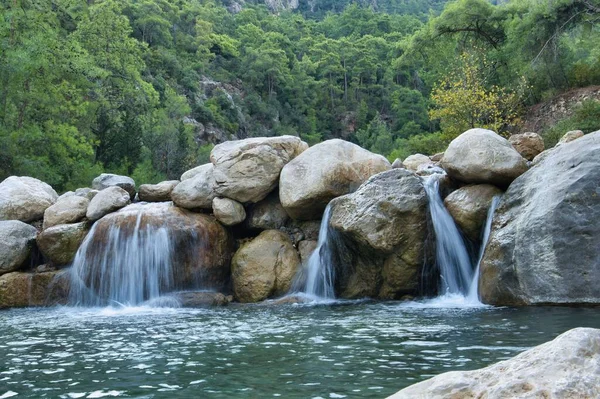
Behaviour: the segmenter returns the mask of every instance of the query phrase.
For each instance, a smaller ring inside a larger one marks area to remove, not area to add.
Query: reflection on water
[[[408,385],[445,371],[478,368],[512,356],[530,347],[549,340],[568,329],[579,326],[600,327],[600,317],[595,309],[547,308],[509,309],[484,307],[470,308],[447,301],[450,307],[440,308],[438,303],[342,303],[335,306],[286,305],[282,306],[239,306],[210,310],[170,309],[166,308],[84,309],[62,308],[0,311],[0,398],[21,397],[99,398],[104,397],[175,398],[181,397],[230,398],[241,397],[332,398],[384,397]]]

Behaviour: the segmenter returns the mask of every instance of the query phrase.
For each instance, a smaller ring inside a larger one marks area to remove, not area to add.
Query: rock
[[[487,184],[475,185],[465,186],[454,191],[445,198],[444,204],[452,216],[456,223],[467,237],[473,241],[477,241],[481,239],[481,232],[486,220],[488,211],[494,197],[502,194],[503,191],[494,186]]]
[[[430,160],[435,163],[436,163],[440,162],[444,155],[444,154],[442,151],[441,153],[437,153],[431,156],[430,155]]]
[[[218,221],[227,226],[230,226],[238,224],[244,221],[246,217],[246,213],[244,207],[239,202],[226,198],[217,198],[219,197],[213,199],[212,207],[214,215]]]
[[[575,131],[570,131],[565,134],[559,141],[557,145],[559,145],[569,143],[584,136],[584,133],[580,130],[573,130]]]
[[[87,218],[92,221],[98,220],[107,214],[122,208],[130,203],[130,194],[123,189],[117,186],[112,186],[100,191],[90,202],[86,214]]]
[[[171,201],[171,193],[175,187],[179,184],[179,180],[173,180],[169,181],[164,181],[157,184],[142,184],[139,188],[138,196],[140,201],[153,202],[158,202]]]
[[[185,172],[181,175],[180,180],[181,181],[188,180],[201,173],[205,173],[206,170],[209,166],[211,170],[213,167],[212,163],[208,163],[196,167]]]
[[[407,157],[403,162],[404,166],[408,169],[414,172],[418,170],[420,166],[425,165],[432,164],[431,160],[428,156],[421,154],[415,154]]]
[[[408,387],[391,396],[390,399],[426,398],[431,399],[455,398],[600,398],[600,330],[589,328],[575,328],[564,333],[553,340],[528,350],[512,358],[478,370],[448,372]]]
[[[481,274],[479,284],[480,296],[485,303],[499,305],[600,303],[600,291],[597,283],[600,279],[600,265],[598,248],[600,248],[600,131],[587,135],[569,144],[557,147],[539,163],[512,183],[500,203],[495,215],[489,242],[481,263]]]
[[[177,206],[188,209],[212,209],[212,202],[216,195],[215,191],[214,168],[212,164],[207,164],[198,167],[193,177],[184,179],[175,187],[171,193],[171,197],[173,201]]]
[[[278,192],[275,191],[261,201],[251,205],[247,209],[246,227],[250,229],[260,230],[279,229],[283,227],[289,219],[288,215],[280,202]]]
[[[0,275],[18,270],[22,267],[29,257],[34,246],[37,233],[36,228],[20,221],[13,220],[7,221],[0,221]]]
[[[46,229],[55,225],[73,223],[81,221],[86,215],[87,209],[90,202],[87,198],[81,196],[73,195],[74,196],[60,197],[55,204],[46,209],[44,213],[43,228]]]
[[[284,233],[276,230],[266,230],[253,240],[242,245],[233,257],[231,269],[233,289],[236,299],[241,302],[257,302],[273,296],[283,295],[289,291],[293,279],[300,264],[300,259],[288,236]]]
[[[135,184],[134,180],[130,177],[113,174],[102,173],[102,174],[94,179],[92,183],[92,188],[99,191],[103,190],[107,188],[116,186],[121,188],[129,193],[131,201],[135,198],[136,193]]]
[[[59,196],[57,201],[59,201],[66,197],[75,196],[83,197],[91,201],[91,199],[100,191],[89,188],[78,188],[75,192],[71,191],[66,192],[60,196]]]
[[[215,146],[211,153],[211,161],[215,165],[214,174],[217,194],[244,203],[255,203],[265,198],[277,185],[282,168],[289,162],[309,147],[297,137],[291,136],[280,136],[267,138],[253,138],[235,141],[229,141]]]
[[[319,243],[315,240],[303,240],[298,243],[298,252],[300,256],[300,259],[302,264],[306,264],[311,255],[317,247]]]
[[[59,304],[65,305],[68,301],[69,289],[68,270],[60,270],[40,273],[29,273],[13,272],[0,276],[0,308],[39,306],[51,306]]]
[[[219,306],[226,306],[232,301],[232,297],[218,292],[210,292],[200,291],[196,292],[192,291],[193,292],[182,292],[174,293],[173,296],[178,300],[181,307],[188,308],[201,308]]]
[[[405,168],[405,167],[401,159],[397,158],[396,158],[392,164],[391,166],[393,170],[394,169]]]
[[[433,163],[422,163],[417,167],[416,174],[420,176],[429,176],[435,174],[444,174],[445,172],[442,168],[438,166]]]
[[[279,194],[282,205],[291,218],[303,220],[312,220],[321,218],[324,210],[331,199],[353,192],[365,181],[374,174],[391,169],[391,165],[383,156],[372,153],[354,144],[338,139],[333,139],[315,145],[304,152],[285,166],[281,172]]]
[[[508,141],[492,131],[483,129],[471,129],[462,134],[451,142],[441,161],[441,165],[447,172],[450,177],[466,183],[487,183],[502,187],[506,187],[516,178],[525,172],[528,168],[526,161],[512,146]]]
[[[58,195],[51,186],[37,179],[29,177],[24,177],[10,176],[0,183],[0,220],[19,220],[25,222],[30,222],[38,220],[42,218],[46,209],[56,202]]]
[[[527,160],[531,161],[539,154],[544,151],[545,148],[543,138],[536,133],[532,132],[525,132],[527,133],[517,134],[512,135],[508,138],[510,143],[521,156]]]
[[[37,237],[37,245],[44,257],[54,265],[59,266],[69,264],[72,262],[79,247],[89,231],[89,224],[86,222],[80,222],[82,223],[57,225],[43,230]]]
[[[329,223],[336,241],[344,243],[337,251],[347,269],[337,271],[340,296],[345,298],[376,297],[387,299],[398,298],[406,294],[416,293],[419,285],[421,270],[424,263],[425,242],[428,234],[427,223],[428,218],[427,207],[428,201],[421,179],[407,169],[394,169],[371,177],[356,192],[336,199],[331,202],[331,218]]]

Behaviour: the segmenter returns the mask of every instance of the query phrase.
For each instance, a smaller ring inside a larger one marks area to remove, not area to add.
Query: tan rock
[[[180,183],[178,180],[172,180],[168,181],[164,181],[157,184],[142,184],[139,188],[138,196],[140,201],[153,202],[160,202],[171,201],[171,193],[175,187]]]
[[[230,226],[238,224],[244,221],[246,217],[246,213],[244,207],[239,202],[232,200],[228,198],[217,198],[219,197],[213,199],[213,203],[212,206],[214,215],[217,220],[226,226]]]
[[[37,243],[38,247],[46,259],[50,261],[53,265],[66,265],[72,262],[79,247],[85,238],[90,228],[88,222],[80,222],[82,223],[57,225],[46,229],[39,234],[37,238]]]
[[[431,164],[433,163],[429,157],[425,155],[421,154],[414,154],[407,157],[403,162],[404,166],[408,169],[415,172],[423,165]]]
[[[39,306],[50,306],[58,304],[66,304],[68,300],[69,290],[69,285],[68,270],[60,270],[40,273],[31,273],[13,272],[0,276],[0,308]]]
[[[534,159],[537,155],[544,151],[545,148],[543,138],[536,133],[532,132],[525,132],[527,133],[515,134],[509,137],[509,141],[513,147],[517,150],[522,157],[530,161]]]
[[[575,131],[570,131],[566,133],[565,134],[559,141],[558,145],[569,143],[584,136],[584,133],[580,130],[573,130]]]
[[[44,229],[61,224],[75,223],[81,221],[86,215],[87,209],[90,202],[87,198],[80,196],[74,195],[72,196],[62,197],[57,200],[57,202],[45,210],[44,215],[43,227]]]

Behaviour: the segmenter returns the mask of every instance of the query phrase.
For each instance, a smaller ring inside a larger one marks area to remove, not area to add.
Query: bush
[[[429,155],[445,151],[447,147],[452,139],[451,135],[440,132],[433,133],[414,136],[407,139],[398,139],[395,144],[395,148],[387,158],[392,162],[397,158],[404,159],[410,155],[418,153]]]

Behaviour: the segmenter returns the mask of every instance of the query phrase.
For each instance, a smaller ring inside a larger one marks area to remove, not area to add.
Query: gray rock
[[[37,238],[37,244],[39,249],[46,259],[56,266],[66,265],[72,262],[79,247],[85,238],[89,230],[89,224],[86,222],[80,222],[82,223],[57,225],[46,229],[39,234]]]
[[[244,207],[239,202],[226,198],[217,198],[219,197],[213,199],[212,207],[215,218],[220,222],[226,226],[230,226],[238,224],[244,221],[246,217],[246,213]]]
[[[227,306],[232,301],[232,297],[217,292],[195,291],[191,291],[189,292],[179,292],[172,294],[179,302],[180,306],[186,308],[202,308],[220,306]]]
[[[164,181],[157,184],[142,184],[139,188],[138,196],[140,201],[153,202],[160,202],[171,201],[171,193],[176,186],[180,183],[178,180],[173,180],[169,181]]]
[[[485,303],[502,305],[600,303],[600,291],[597,286],[600,279],[600,178],[600,131],[587,135],[567,145],[562,145],[556,148],[538,164],[512,183],[503,198],[495,215],[490,239],[481,264],[480,295]]]
[[[457,398],[595,398],[600,397],[600,330],[589,328],[575,328],[564,333],[553,340],[528,350],[512,358],[478,370],[448,372],[408,387],[389,397],[390,399],[426,398],[430,399]]]
[[[182,181],[190,179],[200,173],[205,173],[205,169],[209,167],[210,167],[211,170],[214,166],[210,163],[206,164],[205,164],[198,166],[183,173],[180,178],[180,181]]]
[[[393,162],[391,166],[393,170],[394,169],[405,168],[405,167],[401,159],[397,158],[393,161]]]
[[[0,183],[0,220],[19,220],[25,222],[29,222],[38,220],[42,218],[45,210],[57,201],[58,195],[51,186],[37,179],[29,177],[24,177],[10,176]]]
[[[54,204],[45,210],[44,215],[43,228],[46,229],[55,225],[73,223],[80,221],[86,216],[87,209],[90,202],[87,198],[75,195],[72,196],[60,197],[55,204]]]
[[[212,164],[205,164],[198,168],[192,177],[183,180],[171,191],[171,197],[174,203],[178,206],[187,209],[212,209],[212,202],[216,195],[215,191],[214,168]]]
[[[565,134],[559,141],[557,145],[561,145],[564,144],[569,143],[584,136],[584,133],[580,130],[573,130],[575,131],[570,131],[566,133]]]
[[[61,200],[64,198],[72,196],[77,196],[85,198],[91,201],[91,199],[100,191],[89,188],[78,188],[75,192],[71,191],[66,192],[59,196],[57,201]]]
[[[329,224],[335,235],[345,246],[338,251],[343,263],[351,268],[339,273],[338,283],[341,297],[356,298],[368,296],[390,299],[413,293],[418,289],[421,271],[425,258],[425,242],[428,234],[427,223],[427,197],[421,179],[407,169],[395,169],[373,176],[354,193],[336,199],[331,202],[331,218]]]
[[[415,172],[424,165],[429,165],[434,163],[428,156],[421,154],[414,154],[407,157],[403,162],[404,166],[411,171]]]
[[[278,192],[275,191],[261,201],[248,207],[247,210],[246,227],[250,229],[262,230],[275,229],[279,229],[283,227],[289,219],[288,215],[280,202]]]
[[[532,132],[527,132],[525,133],[510,135],[509,140],[511,144],[520,155],[527,160],[531,161],[539,154],[544,151],[545,147],[544,142],[542,137],[536,133]]]
[[[450,177],[466,183],[487,183],[502,187],[506,187],[516,178],[528,170],[527,161],[519,154],[507,140],[492,131],[483,129],[471,129],[462,134],[451,142],[441,161],[441,165],[447,172]]]
[[[87,218],[92,221],[98,220],[107,214],[124,207],[130,203],[130,194],[123,189],[117,186],[112,186],[100,191],[90,202],[86,214]]]
[[[304,152],[285,166],[281,172],[279,194],[282,205],[290,217],[301,220],[312,220],[321,218],[325,208],[331,199],[354,191],[371,176],[383,171],[392,169],[390,163],[383,156],[372,153],[352,143],[337,139],[333,139],[315,145]]]
[[[437,153],[431,156],[430,157],[431,161],[435,163],[436,163],[440,162],[444,155],[444,154],[442,151],[441,153]]]
[[[37,234],[37,230],[32,226],[17,220],[12,220],[8,221],[0,221],[0,275],[20,269],[29,257],[34,246]]]
[[[297,137],[291,136],[280,136],[265,138],[253,138],[236,141],[229,141],[215,146],[211,153],[211,162],[215,165],[214,174],[216,185],[215,191],[221,196],[233,199],[242,203],[255,203],[265,198],[277,185],[282,168],[289,162],[305,150],[309,146]]]
[[[116,186],[121,188],[128,192],[132,201],[135,197],[136,193],[135,185],[135,181],[131,178],[127,176],[123,176],[114,174],[108,174],[104,173],[94,179],[92,183],[92,188],[99,191],[103,190],[107,188]]]

